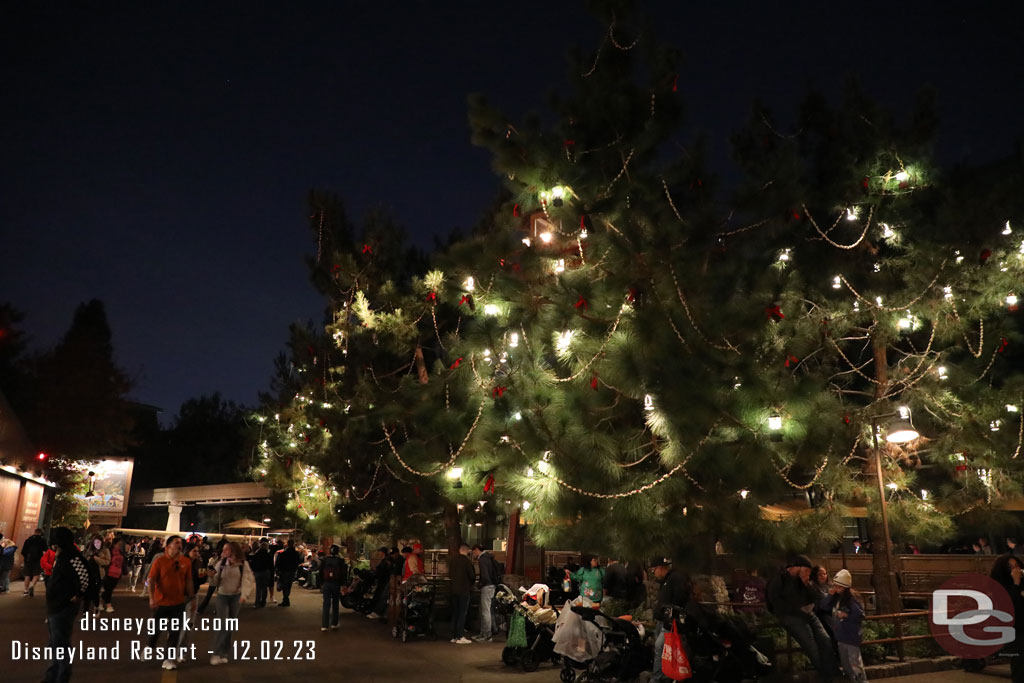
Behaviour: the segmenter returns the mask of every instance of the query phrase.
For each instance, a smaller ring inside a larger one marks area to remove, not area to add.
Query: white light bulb
[[[498,315],[500,311],[499,307],[495,304],[486,304],[484,307],[484,311],[485,315],[496,316]]]
[[[560,273],[564,272],[565,268],[565,259],[559,259],[555,262],[554,269],[554,273]]]
[[[517,332],[511,332],[510,337],[509,346],[512,348],[517,348],[519,341],[519,337]]]
[[[475,287],[475,282],[473,277],[469,275],[466,279],[464,283],[464,287],[466,291],[470,292],[474,291]]]
[[[909,173],[904,170],[899,171],[901,172],[896,173],[894,177],[898,182],[902,182],[907,181],[910,177]]]
[[[846,216],[847,220],[852,221],[857,220],[859,213],[859,207],[848,207],[846,210]]]
[[[875,299],[878,306],[882,306],[882,301],[883,301],[881,296],[876,296],[876,299]]]
[[[1012,306],[1018,304],[1018,297],[1014,294],[1009,294],[1005,300],[1007,304]]]
[[[1000,430],[1001,424],[1001,420],[997,420],[990,421],[990,429],[992,432],[996,432]]]
[[[883,238],[889,238],[894,237],[895,233],[891,227],[887,224],[883,223],[882,225],[883,229]]]
[[[745,500],[748,496],[750,492],[749,491],[749,490],[744,489],[739,491],[739,494],[741,498]]]
[[[534,471],[532,467],[528,467],[526,472],[526,476],[529,478],[533,478],[534,476]]]
[[[1014,413],[1020,412],[1018,406],[1010,404],[1005,405],[1007,412]]]
[[[521,412],[517,412],[513,414],[513,419],[518,421],[522,419],[522,414]]]
[[[909,317],[905,318],[901,318],[898,322],[899,329],[908,329],[912,328],[913,324],[913,319]]]
[[[529,501],[523,501],[522,506],[523,511],[527,511],[530,509],[531,505]]]
[[[551,242],[553,238],[553,234],[549,232],[545,232],[538,235],[543,243],[547,244]]]
[[[790,260],[790,256],[791,250],[789,249],[784,249],[779,252],[778,258],[779,261],[785,262]]]
[[[833,279],[833,283],[832,285],[834,289],[840,289],[842,285],[842,281],[840,276],[836,275]]]
[[[558,199],[563,198],[565,194],[565,189],[561,186],[556,186],[551,189],[551,197]]]
[[[644,398],[644,407],[645,411],[654,411],[654,406],[653,397],[648,393]]]
[[[530,238],[525,236],[522,240],[522,242],[525,246],[530,247],[532,243]]]
[[[556,345],[558,351],[564,351],[568,349],[571,343],[573,334],[572,330],[566,330],[559,334],[559,336]]]
[[[873,264],[873,272],[877,272],[876,273],[880,272],[881,268],[881,264],[877,262]]]
[[[1009,220],[1007,220],[1004,228],[1002,232],[1003,235],[1009,235],[1012,233],[1012,229]]]
[[[580,239],[586,239],[588,236],[588,231],[585,229],[581,229],[579,235]]]
[[[948,378],[947,372],[947,368],[944,366],[939,366],[937,369],[938,375],[940,379],[944,380]]]
[[[921,489],[921,496],[922,500],[927,500],[930,494],[928,490]]]
[[[456,480],[461,479],[463,472],[463,468],[459,467],[453,467],[448,470],[446,475],[448,479]]]
[[[890,482],[885,485],[890,489],[892,490],[896,490],[900,487],[894,482]]]
[[[952,300],[953,296],[951,286],[944,286],[943,289],[944,295],[944,299],[948,300]]]
[[[536,466],[539,471],[544,474],[549,474],[551,467],[550,463],[542,460],[537,463]]]
[[[770,430],[774,431],[778,431],[782,429],[783,420],[781,415],[774,414],[768,417],[768,426]]]

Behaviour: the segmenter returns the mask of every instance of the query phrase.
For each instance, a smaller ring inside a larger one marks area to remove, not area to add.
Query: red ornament
[[[431,302],[436,302],[437,297],[435,292],[431,292],[426,296],[426,301]]]
[[[577,301],[574,305],[574,308],[579,309],[588,310],[588,304],[585,298],[580,294]]]
[[[501,386],[496,386],[492,391],[492,398],[499,398],[503,397],[503,394],[507,391],[507,387]]]
[[[566,147],[573,146],[575,145],[575,141],[570,139],[566,139],[565,141],[564,139],[563,146]]]
[[[455,369],[459,367],[461,362],[463,359],[463,357],[459,357],[451,364],[450,369]]]
[[[470,299],[470,295],[462,295],[461,300],[460,298],[459,306],[469,303]]]
[[[495,489],[495,483],[493,475],[488,475],[483,489],[484,493],[493,493]]]
[[[580,230],[584,230],[585,228],[585,215],[581,215],[580,220]]]
[[[966,465],[961,464],[956,466],[955,468],[957,472],[964,472],[968,469]]]
[[[768,319],[779,320],[784,319],[784,314],[783,314],[779,305],[773,305],[765,308],[765,312]]]
[[[848,425],[850,424],[851,420],[850,421],[850,417],[848,414],[844,416],[844,423]]]
[[[1009,342],[1006,338],[1002,338],[1000,343],[1000,347],[998,348],[997,353],[1002,353],[1007,347]]]
[[[337,272],[341,270],[339,269],[341,268],[339,264],[334,264],[332,267],[332,272],[338,273]]]
[[[795,367],[799,362],[799,358],[790,354],[785,361],[785,367],[788,368],[792,365]]]
[[[364,244],[362,250],[362,254],[368,254],[372,255],[373,253],[372,248],[369,244]]]
[[[678,74],[674,76],[674,78],[672,88],[673,93],[674,92],[678,92]]]
[[[514,206],[513,211],[513,216],[517,218],[520,214],[519,213],[519,205],[517,202]]]
[[[862,186],[865,190],[869,188],[869,177],[865,176],[862,181]]]
[[[597,374],[593,374],[590,383],[591,388],[596,391],[598,388],[598,378]]]
[[[416,497],[420,497],[420,489],[418,485],[416,486],[414,486],[414,493]]]
[[[979,264],[984,265],[989,258],[990,258],[992,253],[991,250],[986,248],[980,252],[979,260]]]
[[[627,296],[626,298],[628,303],[634,303],[636,298],[637,290],[631,286],[628,290]]]

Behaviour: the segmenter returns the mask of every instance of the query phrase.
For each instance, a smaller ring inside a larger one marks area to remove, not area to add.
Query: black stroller
[[[341,596],[340,602],[343,607],[357,611],[367,613],[372,607],[372,603],[376,582],[376,578],[370,570],[356,569],[353,573],[353,580]]]
[[[602,630],[603,642],[600,652],[592,659],[583,663],[563,656],[563,668],[560,674],[561,680],[566,683],[575,681],[579,683],[635,681],[643,672],[651,670],[653,662],[651,655],[636,624],[629,620],[610,617],[596,609],[578,606],[570,608],[585,621]],[[584,669],[582,673],[577,676],[576,669]]]
[[[435,637],[432,620],[435,592],[433,585],[425,583],[408,589],[401,601],[401,609],[397,625],[392,628],[392,636],[399,639],[405,643],[412,637],[426,636],[431,638]]]
[[[685,608],[671,607],[665,618],[677,620],[680,634],[684,639],[695,683],[733,683],[754,682],[772,673],[773,666],[768,658],[755,648],[756,639],[746,624],[738,617],[727,617],[714,610],[704,609],[692,601]]]

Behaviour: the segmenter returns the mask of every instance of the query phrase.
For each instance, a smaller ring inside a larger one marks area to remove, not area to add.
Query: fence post
[[[898,614],[895,618],[896,635],[899,639],[897,642],[897,652],[899,660],[901,663],[905,661],[905,647],[903,639],[902,616]]]

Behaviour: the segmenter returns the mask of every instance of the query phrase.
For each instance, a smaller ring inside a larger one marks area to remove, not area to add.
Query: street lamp
[[[889,583],[888,594],[894,598],[896,603],[893,607],[899,610],[899,589],[893,567],[892,543],[887,516],[887,501],[878,436],[879,422],[888,419],[887,443],[907,443],[918,438],[920,434],[912,425],[910,408],[902,405],[894,412],[870,417],[875,460],[875,467],[879,496],[883,535],[883,553],[885,558],[887,579]]]

